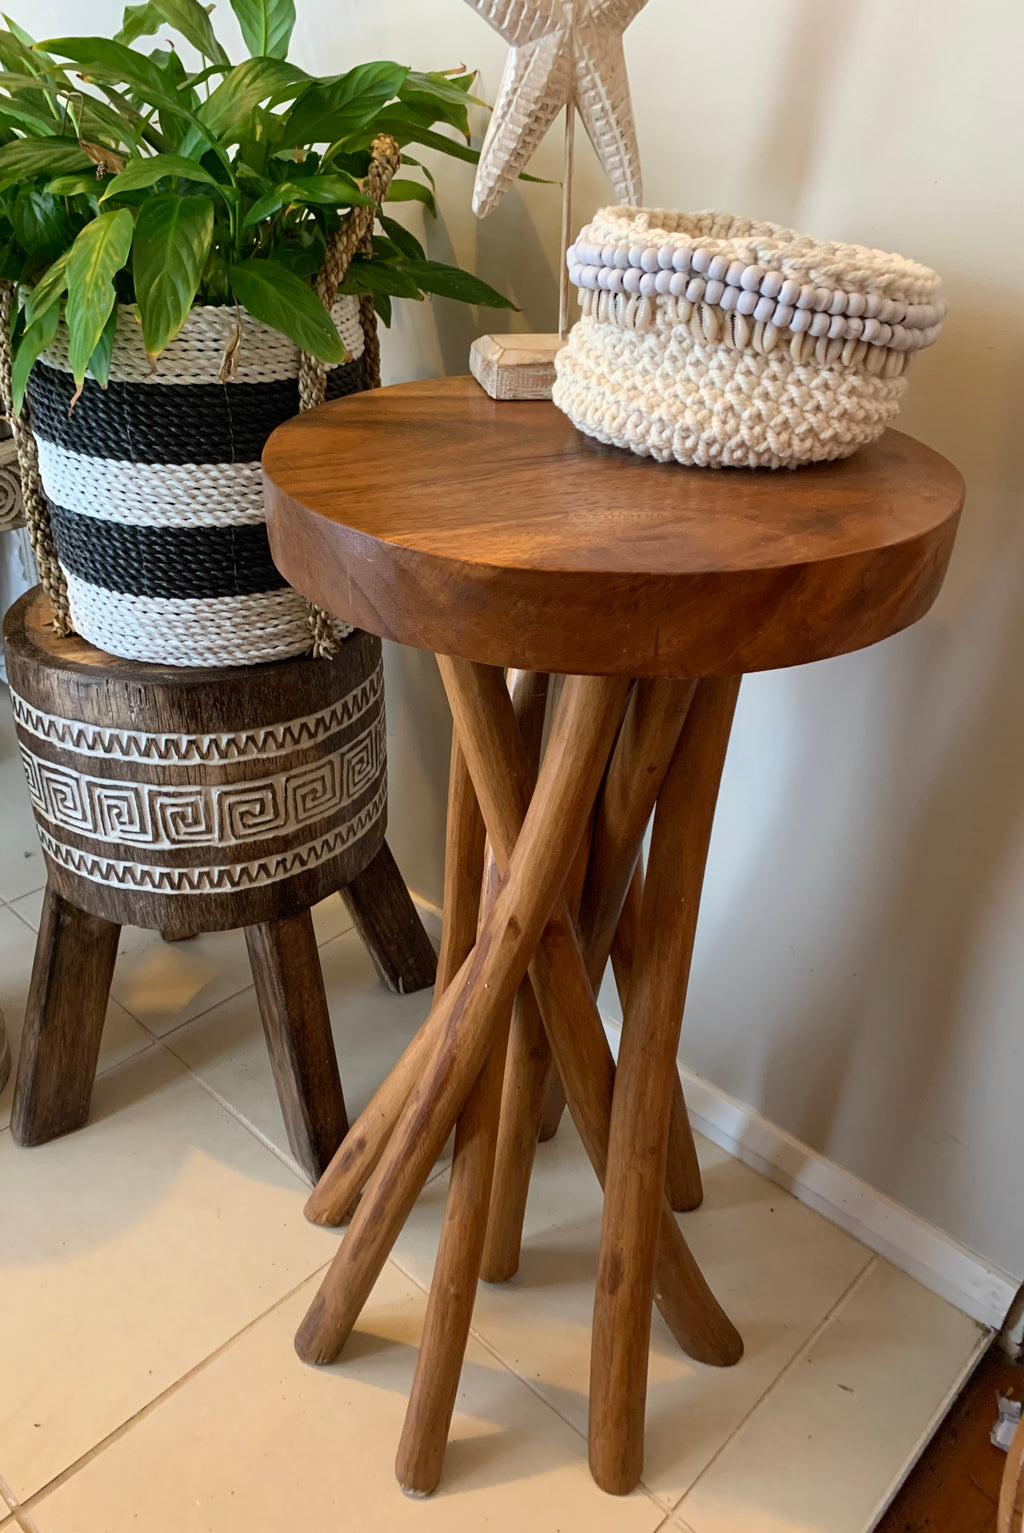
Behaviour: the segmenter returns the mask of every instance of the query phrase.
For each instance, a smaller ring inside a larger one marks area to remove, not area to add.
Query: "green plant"
[[[108,378],[118,303],[135,304],[147,352],[154,358],[175,337],[194,303],[239,304],[326,362],[342,361],[345,348],[311,285],[331,238],[352,206],[369,202],[361,184],[370,163],[370,144],[379,134],[471,161],[467,113],[473,76],[463,71],[419,73],[391,61],[374,61],[324,79],[310,76],[286,59],[295,17],[294,0],[230,0],[251,57],[231,63],[200,0],[146,0],[126,7],[118,35],[35,42],[10,19],[0,33],[0,277],[27,290],[13,328],[13,391],[17,410],[34,360],[53,339],[62,315],[68,328],[70,365],[80,389],[87,369],[103,385]],[[354,258],[341,291],[371,295],[383,320],[390,323],[392,297],[419,299],[428,293],[495,308],[513,306],[492,288],[464,270],[429,260],[413,233],[380,209],[371,252]],[[435,212],[433,180],[427,167],[403,151],[409,174],[393,180],[387,202],[416,201]],[[173,44],[144,51],[137,43],[166,25],[186,40],[204,61],[201,70],[187,70]]]

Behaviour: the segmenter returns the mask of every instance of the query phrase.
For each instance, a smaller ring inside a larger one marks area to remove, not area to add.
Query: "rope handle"
[[[316,280],[317,295],[329,314],[340,286],[355,253],[372,250],[372,231],[378,207],[383,201],[400,161],[399,144],[388,135],[381,135],[372,143],[370,164],[363,186],[372,198],[372,206],[360,205],[351,209],[329,243],[324,264]],[[360,298],[360,318],[364,339],[363,366],[363,386],[367,389],[380,387],[380,359],[376,320],[372,297],[365,295]],[[300,412],[323,404],[326,396],[327,367],[321,360],[304,351],[300,360],[299,384]],[[312,636],[312,652],[315,657],[330,659],[338,650],[334,619],[327,613],[310,602],[308,619]]]

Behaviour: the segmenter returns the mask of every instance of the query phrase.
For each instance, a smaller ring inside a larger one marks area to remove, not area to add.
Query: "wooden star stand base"
[[[544,334],[505,334],[480,336],[472,343],[469,361],[471,373],[488,395],[497,400],[546,400],[551,398],[554,376],[554,357],[566,341],[556,333]]]

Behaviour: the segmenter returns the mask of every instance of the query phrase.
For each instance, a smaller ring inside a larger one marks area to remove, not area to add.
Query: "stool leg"
[[[710,834],[740,678],[725,678],[700,682],[656,809],[639,936],[629,991],[612,1102],[601,1248],[592,1340],[589,1438],[591,1470],[597,1483],[610,1493],[627,1494],[639,1481],[642,1469],[651,1308],[665,1173],[673,1075]]]
[[[288,1138],[293,1155],[311,1180],[317,1181],[349,1128],[311,913],[307,910],[293,916],[247,927],[245,933],[259,1009]]]
[[[624,912],[645,831],[694,694],[694,681],[641,680],[634,686],[598,800],[580,906],[579,923],[589,976],[596,995]],[[527,1123],[503,1129],[499,1141],[495,1193],[483,1270],[489,1282],[510,1278],[518,1268],[522,1227],[533,1160],[533,1143],[554,1134],[565,1098],[557,1072],[549,1072],[543,1110],[537,1115],[534,1092],[510,1093],[506,1112],[527,1111],[533,1114]],[[674,1127],[668,1183],[672,1208],[687,1210],[698,1206],[702,1198],[700,1172],[680,1086],[674,1087]],[[524,1047],[521,1067],[528,1068],[531,1055]]]
[[[26,1012],[12,1112],[12,1134],[17,1144],[35,1146],[83,1126],[87,1119],[103,1027],[121,927],[71,905],[48,884],[45,894]]]
[[[410,993],[432,986],[436,978],[437,958],[386,840],[374,859],[340,893],[383,982],[395,993]]]
[[[537,1137],[539,1143],[545,1143],[554,1137],[558,1130],[566,1107],[566,1098],[564,1088],[553,1061],[545,1033],[544,1040],[547,1063],[543,1084],[543,1093]]]
[[[469,1330],[484,1248],[506,1064],[506,1047],[511,1009],[508,1010],[458,1120],[446,1208],[414,1378],[396,1461],[396,1474],[402,1489],[419,1495],[434,1491],[440,1478]],[[531,769],[535,771],[539,760],[549,677],[516,670],[509,675],[509,687]],[[485,916],[500,886],[500,880],[488,878],[484,899]],[[459,740],[471,765],[472,744]]]
[[[375,1167],[414,1086],[428,1063],[433,1046],[433,1036],[428,1018],[348,1134],[306,1204],[305,1218],[324,1226],[343,1223]],[[457,735],[453,735],[450,767],[445,861],[444,918],[434,997],[435,1007],[476,942],[485,839],[483,820]]]
[[[583,960],[577,928],[562,897],[544,928],[528,971],[576,1124],[599,1179],[604,1180],[615,1068]],[[444,663],[459,685],[448,691],[462,739],[481,733],[481,742],[470,763],[498,866],[511,855],[523,819],[524,801],[515,808],[514,777],[505,767],[508,762],[517,763],[520,782],[528,772],[523,747],[505,691],[487,667],[451,660]],[[667,1201],[663,1197],[655,1298],[679,1345],[697,1360],[726,1367],[742,1356],[742,1339],[711,1293],[684,1240]],[[481,731],[481,720],[487,720],[487,734]]]
[[[428,1070],[419,1079],[351,1221],[350,1229],[296,1337],[296,1350],[307,1361],[332,1362],[348,1335],[411,1208],[490,1051],[495,1032],[520,983],[545,922],[563,884],[590,812],[621,712],[626,685],[617,679],[573,677],[566,682],[541,776],[504,883],[473,950],[434,1012],[439,1034]],[[453,661],[442,666],[446,689],[452,682]],[[496,673],[502,695],[511,708],[502,673]]]

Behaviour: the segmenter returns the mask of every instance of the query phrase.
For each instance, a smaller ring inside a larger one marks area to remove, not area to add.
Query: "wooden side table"
[[[349,1126],[309,908],[339,888],[380,973],[393,989],[412,990],[434,983],[435,955],[384,839],[388,799],[380,639],[354,634],[331,661],[299,659],[257,666],[211,669],[166,667],[116,659],[77,637],[55,638],[48,604],[38,588],[14,603],[3,625],[15,723],[47,869],[47,884],[23,1034],[12,1116],[12,1134],[21,1145],[39,1144],[82,1125],[87,1116],[121,924],[157,929],[170,938],[244,927],[258,1003],[292,1154],[314,1182],[329,1162]]]
[[[314,1218],[338,1215],[364,1189],[346,1237],[295,1339],[303,1359],[327,1363],[338,1355],[450,1130],[457,1124],[450,1188],[420,1354],[396,1469],[403,1488],[422,1495],[438,1484],[485,1241],[494,1169],[510,1008],[527,973],[572,1113],[606,1193],[591,1365],[590,1466],[600,1486],[625,1494],[641,1476],[651,1301],[657,1301],[680,1345],[702,1363],[734,1364],[743,1344],[695,1265],[664,1192],[675,1062],[708,842],[741,673],[814,661],[877,642],[923,616],[939,590],[951,550],[964,488],[956,470],[930,449],[894,431],[848,460],[787,473],[684,470],[606,448],[580,435],[549,402],[495,403],[467,378],[394,387],[320,408],[276,431],[263,455],[271,542],[279,567],[306,596],[368,630],[437,653],[455,724],[449,802],[444,942],[434,1011],[347,1138],[309,1205]],[[617,1071],[593,999],[610,950],[616,944],[626,1003]],[[535,787],[527,700],[537,674],[566,675]],[[506,1090],[502,1142],[524,1138],[515,1091]],[[636,869],[643,822],[654,806],[653,838],[642,892]],[[498,877],[488,882],[477,927],[484,826]]]

